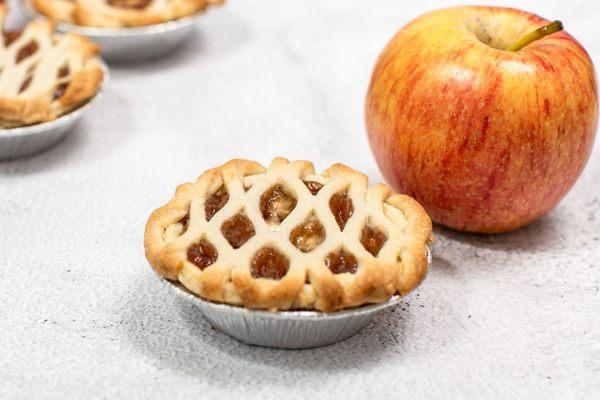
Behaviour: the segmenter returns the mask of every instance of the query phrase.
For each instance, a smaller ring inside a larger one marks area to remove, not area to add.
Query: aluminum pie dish
[[[89,100],[70,112],[54,120],[26,126],[4,129],[0,129],[0,160],[15,158],[26,156],[36,153],[51,146],[57,142],[68,133],[69,133],[76,123],[101,97],[109,82],[109,70],[105,63],[99,59],[103,72],[103,78],[102,83],[96,94]]]
[[[195,14],[179,19],[146,26],[121,28],[87,27],[64,22],[56,22],[56,30],[63,33],[70,32],[88,37],[95,43],[100,45],[102,57],[108,61],[131,61],[159,56],[179,45],[193,33],[197,23],[204,14],[204,10]],[[29,1],[25,1],[25,10],[33,18],[46,18],[43,14],[39,13],[30,5]]]
[[[182,284],[159,277],[162,283],[179,297],[189,303],[193,304],[210,324],[226,334],[244,343],[266,347],[290,349],[300,349],[317,347],[335,343],[346,339],[355,334],[369,324],[378,312],[398,304],[401,300],[401,296],[397,295],[393,296],[386,302],[374,304],[328,313],[317,311],[282,311],[274,312],[248,309],[241,307],[207,301],[190,292]],[[431,251],[427,247],[427,260],[429,269],[432,261]]]

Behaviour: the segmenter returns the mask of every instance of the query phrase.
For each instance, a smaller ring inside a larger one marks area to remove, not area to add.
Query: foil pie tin
[[[27,126],[4,129],[0,129],[0,160],[22,157],[34,154],[51,146],[57,142],[68,133],[69,133],[76,123],[101,97],[109,82],[109,73],[108,68],[104,62],[100,58],[100,62],[103,72],[103,81],[97,93],[88,101],[82,105],[68,113],[54,120]]]
[[[180,44],[192,34],[198,22],[205,12],[201,12],[179,19],[146,26],[125,28],[114,28],[86,27],[64,22],[56,22],[56,30],[63,33],[70,32],[88,37],[101,47],[101,56],[108,61],[131,61],[159,56],[167,52]],[[32,18],[46,18],[30,5],[29,1],[25,1],[25,10]]]
[[[378,312],[396,305],[401,301],[401,297],[397,295],[382,303],[374,304],[328,313],[317,311],[282,311],[274,312],[248,309],[241,307],[208,301],[196,296],[179,283],[173,282],[160,277],[161,282],[180,298],[196,307],[201,315],[213,326],[231,337],[248,344],[274,348],[295,349],[313,348],[335,343],[348,338],[367,326]],[[432,257],[428,247],[427,252],[428,267],[431,267]]]

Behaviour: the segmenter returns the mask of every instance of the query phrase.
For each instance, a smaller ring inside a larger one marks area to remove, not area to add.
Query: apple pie
[[[85,26],[100,27],[110,27],[114,28],[142,26],[155,24],[177,19],[200,12],[212,5],[222,4],[225,0],[30,0],[31,4],[35,10],[54,20]]]
[[[30,23],[21,31],[3,31],[0,43],[0,128],[8,128],[33,124],[52,120],[72,110],[95,95],[103,79],[103,71],[97,55],[99,49],[86,38],[70,34],[58,35],[53,33],[53,24],[47,21],[35,21]],[[0,24],[3,24],[6,13],[6,4],[0,4]]]
[[[193,183],[186,183],[178,187],[172,200],[152,213],[147,223],[144,240],[146,256],[155,271],[165,278],[180,282],[190,291],[206,300],[257,309],[282,310],[296,309],[330,311],[385,301],[395,294],[404,295],[417,286],[427,272],[427,244],[432,238],[432,227],[430,219],[422,207],[410,197],[392,193],[387,186],[380,184],[368,188],[368,180],[366,176],[341,164],[333,165],[318,176],[310,162],[275,158],[269,168],[249,160],[234,160],[204,173]]]

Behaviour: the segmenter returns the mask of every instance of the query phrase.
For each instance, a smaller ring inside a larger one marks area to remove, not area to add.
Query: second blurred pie
[[[225,0],[31,0],[31,4],[36,11],[54,20],[90,27],[109,27],[113,28],[145,26],[177,19],[195,14],[204,10],[210,5],[221,4]]]
[[[61,32],[71,32],[88,37],[101,48],[101,53],[104,59],[111,62],[140,60],[163,55],[174,49],[192,35],[197,25],[203,18],[204,11],[211,6],[221,4],[226,0],[25,0],[26,10],[33,17],[44,16],[56,22],[56,29]]]

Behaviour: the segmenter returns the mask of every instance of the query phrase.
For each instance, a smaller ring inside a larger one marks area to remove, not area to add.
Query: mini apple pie
[[[150,25],[177,19],[203,11],[210,5],[222,4],[225,0],[29,0],[34,9],[52,19],[84,26],[103,27],[130,27]]]
[[[150,216],[145,233],[146,257],[155,270],[165,278],[182,283],[188,290],[208,300],[253,308],[276,310],[299,309],[313,309],[328,311],[385,301],[395,294],[406,294],[423,279],[427,271],[426,246],[432,238],[431,220],[421,206],[410,197],[391,193],[387,186],[380,184],[369,188],[366,176],[341,164],[334,165],[319,175],[315,174],[313,165],[306,161],[289,162],[282,158],[275,158],[268,169],[253,161],[233,160],[220,167],[206,171],[195,182],[179,185],[173,199]]]
[[[36,21],[27,25],[23,31],[3,31],[0,43],[0,128],[7,128],[32,124],[52,120],[70,111],[96,94],[103,77],[103,72],[97,56],[99,49],[86,38],[70,34],[62,35],[53,34],[53,24],[47,21]],[[3,24],[7,6],[0,4],[0,24]]]

